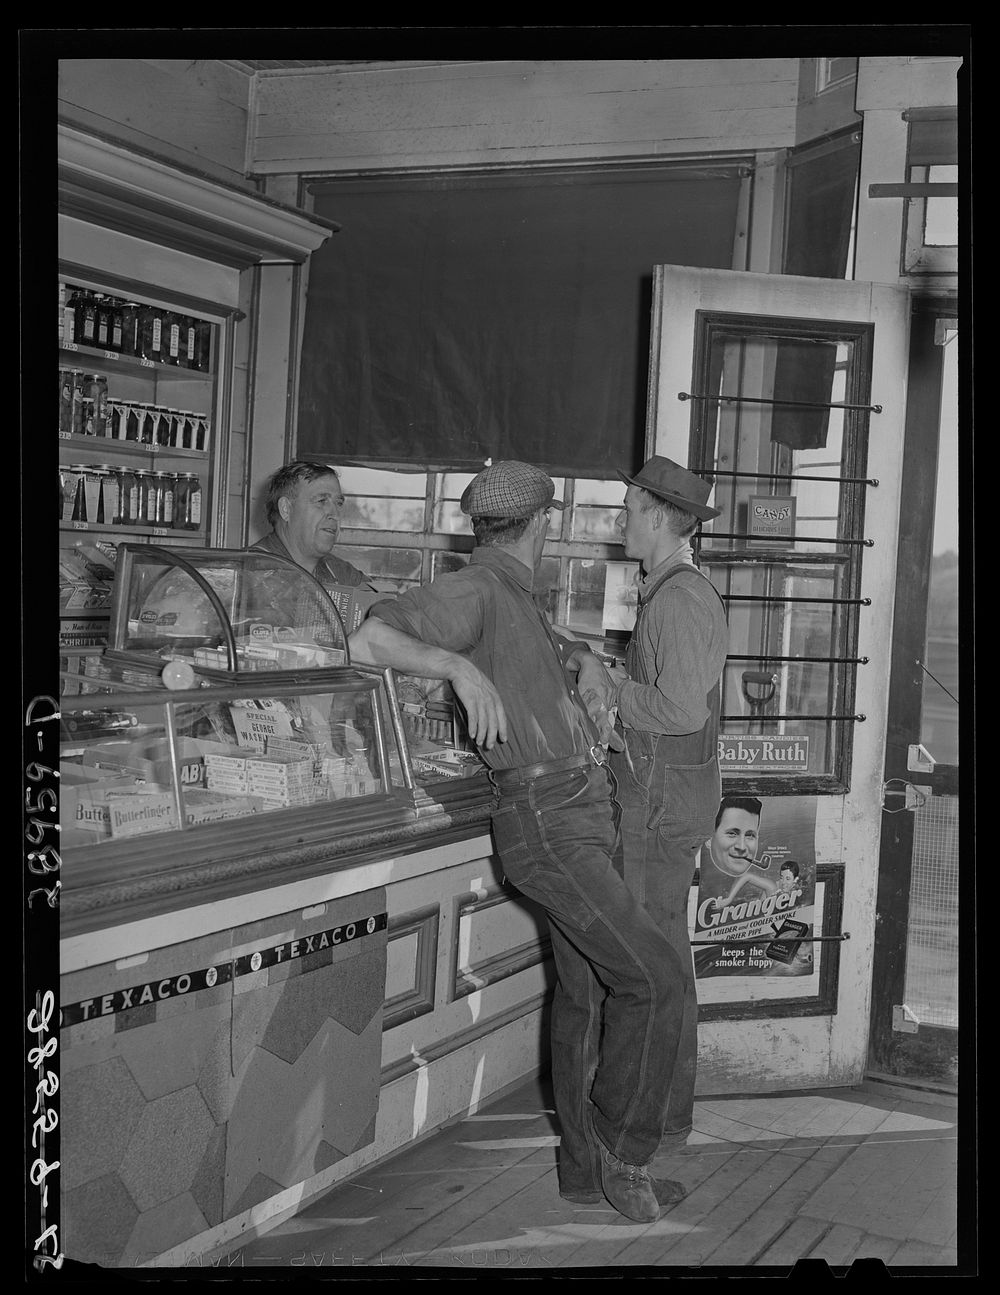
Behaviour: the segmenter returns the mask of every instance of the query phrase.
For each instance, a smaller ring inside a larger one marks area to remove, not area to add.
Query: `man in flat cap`
[[[721,797],[718,745],[720,685],[728,648],[728,627],[723,602],[708,578],[693,563],[690,538],[700,523],[720,514],[707,503],[711,487],[694,474],[665,457],[653,456],[634,477],[618,472],[627,488],[619,523],[626,555],[642,564],[637,617],[626,655],[625,672],[614,670],[618,690],[614,699],[626,742],[625,752],[610,757],[623,809],[619,862],[627,884],[667,937],[683,969],[684,1008],[681,1037],[670,1085],[665,1094],[664,1151],[684,1145],[692,1125],[697,1051],[697,1002],[687,914],[697,850],[712,834]]]
[[[462,509],[471,516],[476,543],[468,565],[388,602],[378,602],[350,641],[352,657],[426,676],[449,679],[467,714],[469,731],[489,769],[496,796],[492,818],[495,846],[507,878],[547,913],[557,977],[551,1017],[552,1079],[560,1132],[559,1194],[573,1203],[599,1203],[603,1195],[624,1216],[641,1223],[658,1218],[661,1205],[684,1197],[681,1184],[651,1180],[646,1167],[660,1145],[663,1128],[663,1093],[673,1069],[682,1014],[683,969],[673,948],[614,868],[616,829],[604,749],[580,693],[609,691],[605,670],[585,645],[556,636],[532,597],[534,574],[543,550],[551,508],[561,508],[550,477],[530,464],[506,460],[487,467],[474,478],[462,497]]]

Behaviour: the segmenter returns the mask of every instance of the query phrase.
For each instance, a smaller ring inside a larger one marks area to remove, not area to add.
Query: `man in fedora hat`
[[[600,1203],[603,1195],[622,1215],[646,1223],[686,1193],[679,1183],[652,1181],[646,1168],[663,1139],[663,1092],[673,1070],[681,1020],[683,971],[675,951],[614,868],[616,832],[611,779],[604,761],[604,748],[580,693],[612,691],[603,667],[587,646],[555,635],[532,597],[534,574],[544,548],[550,510],[563,507],[548,476],[533,465],[507,460],[489,465],[473,479],[462,497],[462,509],[471,516],[476,545],[467,566],[375,606],[350,641],[353,658],[451,681],[496,790],[492,821],[496,849],[507,878],[547,914],[557,977],[551,1016],[552,1083],[561,1132],[558,1172],[560,1195],[574,1203]]]
[[[610,757],[623,810],[619,862],[626,882],[667,937],[683,969],[684,1012],[680,1042],[671,1081],[665,1094],[664,1151],[684,1144],[692,1124],[697,1048],[697,1002],[687,916],[697,848],[712,834],[721,794],[718,747],[720,683],[728,648],[728,627],[723,602],[708,578],[693,563],[690,538],[700,523],[719,515],[720,510],[708,505],[711,486],[670,459],[655,455],[633,477],[618,472],[627,488],[619,523],[626,555],[641,562],[637,618],[626,653],[624,674],[616,668],[616,705],[626,744],[625,752]]]

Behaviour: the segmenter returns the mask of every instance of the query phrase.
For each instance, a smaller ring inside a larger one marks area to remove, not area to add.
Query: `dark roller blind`
[[[611,475],[615,465],[637,466],[643,459],[652,267],[660,263],[731,268],[740,180],[737,167],[693,168],[674,165],[580,173],[328,180],[314,186],[316,212],[342,226],[310,259],[298,411],[298,453],[421,465],[477,466],[487,457],[532,460],[561,475]]]

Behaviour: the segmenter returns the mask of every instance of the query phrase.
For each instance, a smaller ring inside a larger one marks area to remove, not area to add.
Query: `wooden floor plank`
[[[830,1225],[821,1220],[801,1217],[792,1220],[789,1224],[760,1255],[755,1262],[754,1267],[792,1267],[799,1259],[811,1257],[815,1247],[826,1233]]]
[[[733,1266],[755,1263],[770,1243],[801,1210],[804,1202],[823,1185],[837,1162],[818,1153],[805,1160],[791,1177],[776,1190],[759,1203],[758,1208],[721,1240],[719,1245],[708,1257],[713,1266]],[[850,1146],[840,1146],[834,1150],[841,1160],[845,1159],[853,1152]]]
[[[688,1224],[683,1231],[673,1226],[670,1235],[659,1239],[653,1232],[631,1244],[623,1252],[623,1262],[695,1266],[703,1264],[708,1256],[758,1208],[760,1201],[800,1168],[801,1161],[779,1151],[768,1155],[744,1152],[707,1180],[704,1186],[671,1210],[666,1220],[672,1225]]]
[[[949,1247],[939,1247],[915,1240],[910,1240],[902,1243],[892,1258],[889,1265],[891,1271],[913,1267],[919,1268],[936,1266],[953,1267],[957,1265],[957,1252]]]
[[[851,1262],[864,1258],[871,1258],[883,1260],[887,1265],[900,1246],[898,1239],[885,1237],[871,1232],[866,1232],[859,1244]]]
[[[244,1266],[413,1267],[427,1274],[529,1269],[579,1273],[613,1267],[789,1267],[799,1258],[819,1256],[838,1268],[868,1257],[896,1265],[942,1267],[956,1263],[956,1177],[955,1108],[841,1089],[768,1097],[698,1099],[694,1133],[687,1146],[654,1157],[652,1172],[684,1181],[690,1195],[651,1224],[631,1224],[608,1205],[574,1206],[558,1197],[557,1132],[548,1085],[535,1079],[311,1201],[297,1216],[242,1247]]]
[[[863,1229],[838,1223],[833,1225],[814,1247],[808,1257],[823,1259],[833,1267],[841,1267],[848,1266],[852,1260],[865,1236]]]
[[[865,1228],[873,1227],[883,1236],[898,1236],[901,1241],[911,1235],[914,1223],[933,1201],[937,1189],[934,1174],[928,1179],[928,1163],[943,1152],[941,1146],[928,1140],[889,1141],[878,1146],[867,1142],[857,1150],[803,1206],[803,1212],[815,1217]]]

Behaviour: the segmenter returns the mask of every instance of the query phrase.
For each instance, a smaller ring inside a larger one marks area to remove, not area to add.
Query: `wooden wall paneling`
[[[412,911],[390,921],[388,937],[386,998],[382,1030],[388,1030],[434,1010],[440,906],[436,904],[421,910]]]
[[[459,999],[541,963],[549,956],[550,944],[544,919],[539,910],[519,896],[505,889],[490,892],[457,896],[454,900],[453,942],[451,999]]]
[[[250,77],[220,62],[209,60],[60,59],[57,108],[61,117],[86,130],[113,136],[125,144],[141,148],[253,191],[254,186],[244,175],[249,99]]]
[[[480,164],[487,162],[535,162],[780,148],[793,144],[799,64],[793,59],[763,60],[696,60],[504,62],[350,71],[323,69],[258,75],[250,131],[251,167],[257,173]]]

